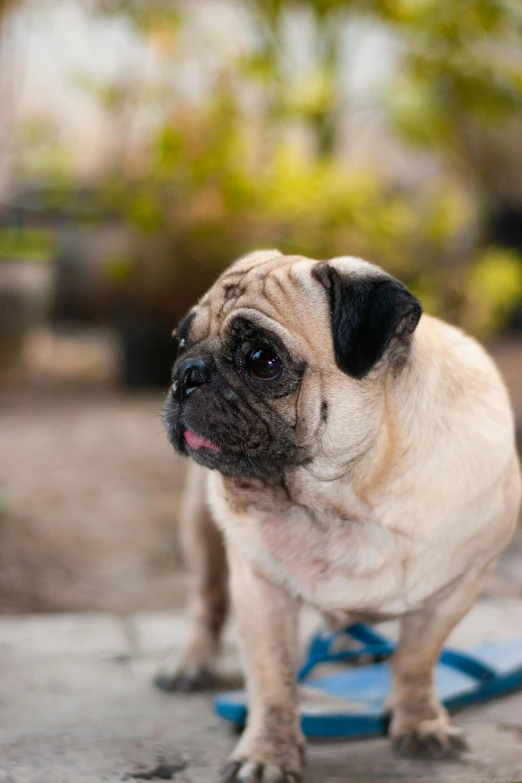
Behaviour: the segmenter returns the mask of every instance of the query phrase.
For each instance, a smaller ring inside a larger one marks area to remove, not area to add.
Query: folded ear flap
[[[394,340],[400,341],[403,345],[409,342],[408,338],[415,329],[422,314],[421,304],[400,281],[383,274],[342,274],[327,262],[322,262],[313,269],[313,275],[326,289],[330,299],[332,331],[336,363],[342,371],[357,379],[363,378],[379,360]]]

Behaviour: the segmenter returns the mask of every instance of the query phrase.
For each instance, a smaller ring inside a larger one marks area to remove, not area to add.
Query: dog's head
[[[359,259],[346,257],[321,262],[297,256],[284,256],[276,251],[262,251],[246,256],[230,266],[178,326],[179,355],[174,368],[173,383],[165,408],[165,421],[170,440],[180,453],[192,456],[197,462],[226,474],[280,479],[288,469],[320,459],[343,461],[364,447],[366,424],[376,393],[389,373],[398,373],[407,361],[412,336],[421,315],[420,303],[402,284],[377,267]]]

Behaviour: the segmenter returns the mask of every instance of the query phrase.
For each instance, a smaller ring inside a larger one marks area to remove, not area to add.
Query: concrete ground
[[[161,612],[119,616],[107,614],[4,616],[0,621],[0,783],[112,783],[118,781],[173,780],[177,783],[205,783],[217,780],[216,772],[234,743],[230,727],[213,715],[209,696],[166,695],[151,687],[151,677],[171,648],[180,649],[188,628],[182,614]],[[522,781],[522,691],[488,704],[464,710],[456,720],[467,729],[472,751],[460,762],[433,763],[411,762],[394,758],[386,739],[336,743],[316,743],[310,746],[307,783],[482,783]],[[507,637],[522,633],[522,600],[519,596],[489,596],[483,597],[454,633],[453,644],[464,645],[486,638]],[[225,645],[224,666],[230,671],[236,666],[233,628]],[[307,614],[303,624],[309,628],[315,620]]]

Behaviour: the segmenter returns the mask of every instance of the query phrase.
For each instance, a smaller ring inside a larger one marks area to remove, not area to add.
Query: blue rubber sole
[[[331,738],[381,735],[386,733],[388,720],[385,702],[391,683],[391,672],[389,664],[384,662],[348,668],[327,676],[314,678],[306,677],[302,683],[304,687],[300,704],[301,726],[305,736]],[[465,651],[444,651],[435,671],[436,686],[442,702],[451,711],[501,696],[522,687],[522,638],[503,641],[489,642]],[[247,716],[246,694],[243,690],[219,694],[214,701],[214,709],[220,717],[239,725],[244,724]]]

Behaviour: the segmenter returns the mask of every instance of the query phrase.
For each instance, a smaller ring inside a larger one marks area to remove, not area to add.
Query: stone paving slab
[[[166,695],[153,689],[149,683],[161,657],[172,643],[178,648],[187,632],[182,614],[167,613],[120,618],[106,615],[53,616],[0,618],[0,783],[93,783],[144,780],[138,776],[154,772],[169,774],[175,783],[216,783],[216,769],[223,763],[235,740],[230,728],[213,715],[209,696]],[[315,743],[310,746],[306,783],[505,783],[522,780],[522,691],[495,702],[469,709],[457,715],[457,722],[466,727],[472,749],[462,762],[429,764],[395,759],[385,739],[337,743]],[[482,600],[454,636],[459,645],[492,635],[505,636],[522,633],[522,601],[514,599]],[[303,623],[312,625],[312,614]]]
[[[0,655],[15,655],[34,657],[48,655],[73,655],[77,654],[114,655],[127,654],[131,651],[125,625],[120,616],[105,614],[57,614],[4,616],[0,618]]]
[[[448,639],[448,644],[459,646],[468,646],[484,641],[495,639],[510,638],[519,631],[522,636],[522,598],[510,596],[504,597],[484,597],[479,600],[468,614],[461,620]],[[135,645],[135,650],[138,655],[160,654],[173,649],[181,649],[188,635],[188,628],[183,612],[155,612],[137,613],[128,617],[129,632]],[[301,630],[302,644],[321,621],[320,613],[306,607],[301,614]],[[398,622],[387,622],[379,625],[379,630],[392,637],[396,637]],[[225,635],[225,645],[235,644],[236,632],[232,623],[227,629]]]

